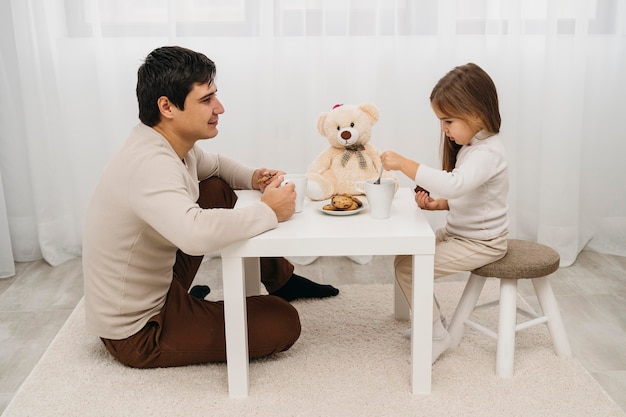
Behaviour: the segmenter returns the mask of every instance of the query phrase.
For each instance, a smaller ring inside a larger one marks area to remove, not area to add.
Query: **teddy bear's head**
[[[329,142],[332,147],[339,148],[344,148],[359,144],[364,145],[370,140],[372,127],[379,119],[379,110],[375,105],[368,103],[357,105],[337,105],[330,111],[322,114],[318,117],[317,126],[318,130]]]

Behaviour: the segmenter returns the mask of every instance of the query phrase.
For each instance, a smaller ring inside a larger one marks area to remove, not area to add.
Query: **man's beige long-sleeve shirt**
[[[173,276],[173,269],[177,248],[190,255],[201,255],[214,252],[234,242],[254,236],[277,226],[277,219],[272,209],[262,202],[238,209],[201,209],[196,202],[199,196],[199,180],[214,176],[220,177],[235,189],[250,189],[254,170],[230,158],[206,152],[196,146],[181,160],[164,137],[148,126],[139,123],[131,132],[129,137],[105,168],[87,208],[83,240],[83,264],[87,329],[95,335],[110,339],[124,339],[136,333],[162,308]]]

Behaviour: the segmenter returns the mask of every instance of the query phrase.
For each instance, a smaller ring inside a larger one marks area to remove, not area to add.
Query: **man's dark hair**
[[[201,53],[177,46],[170,46],[157,48],[149,54],[138,70],[138,75],[136,91],[139,108],[139,119],[145,124],[152,127],[160,121],[160,113],[157,102],[160,97],[166,96],[174,106],[183,111],[185,99],[196,83],[212,85],[216,72],[215,63]]]

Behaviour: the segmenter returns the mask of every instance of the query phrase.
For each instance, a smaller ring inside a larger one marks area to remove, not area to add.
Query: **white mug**
[[[390,211],[395,191],[395,183],[393,179],[387,178],[381,178],[380,184],[374,184],[377,180],[377,178],[373,178],[365,181],[358,181],[354,184],[357,191],[366,195],[369,207],[369,212],[372,217],[378,219],[385,219],[390,217]]]
[[[283,181],[281,185],[289,183],[293,183],[295,185],[296,199],[296,205],[295,212],[298,213],[302,211],[306,194],[307,185],[307,181],[306,174],[285,174]]]

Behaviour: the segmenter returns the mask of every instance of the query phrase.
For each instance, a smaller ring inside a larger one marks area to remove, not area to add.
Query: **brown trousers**
[[[168,367],[210,362],[226,362],[224,312],[223,301],[207,301],[191,296],[188,292],[201,263],[203,257],[187,255],[179,250],[173,270],[173,279],[163,308],[157,315],[153,316],[141,330],[129,338],[118,340],[102,339],[108,351],[123,364],[139,368]],[[248,346],[250,358],[263,357],[289,349],[300,336],[301,327],[297,310],[282,298],[270,295],[247,297]],[[219,178],[213,177],[201,182],[198,204],[203,208],[233,208],[238,197],[229,186]],[[270,293],[285,284],[292,275],[294,267],[283,258],[262,258],[260,264],[262,281]]]

